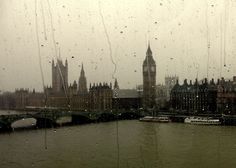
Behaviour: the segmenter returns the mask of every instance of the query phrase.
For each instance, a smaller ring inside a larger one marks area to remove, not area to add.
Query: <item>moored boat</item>
[[[153,122],[161,122],[166,123],[172,121],[168,118],[170,117],[162,116],[155,117],[151,116],[146,116],[144,117],[139,119],[140,121]]]
[[[139,119],[139,121],[143,121],[150,122],[154,119],[153,118],[152,116],[146,116],[144,117]]]
[[[38,121],[34,118],[24,118],[19,120],[18,120],[14,122],[11,124],[11,128],[14,130],[16,129],[20,129],[31,128],[36,127],[36,122]]]
[[[193,124],[209,125],[219,125],[221,124],[220,120],[216,118],[206,117],[187,117],[186,119],[185,117],[184,123]]]

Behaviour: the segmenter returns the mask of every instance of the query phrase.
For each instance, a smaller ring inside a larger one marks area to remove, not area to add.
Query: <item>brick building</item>
[[[217,99],[217,109],[220,113],[229,114],[236,114],[236,76],[234,76],[233,79],[233,81],[225,81],[224,78],[223,78],[217,82],[221,83],[218,86]]]
[[[209,82],[206,79],[200,83],[196,79],[193,85],[191,81],[188,85],[186,78],[181,86],[178,81],[174,87],[171,91],[171,96],[170,98],[171,106],[174,111],[178,111],[194,113],[199,113],[203,114],[205,113],[232,114],[236,114],[236,77],[233,77],[233,81],[225,81],[224,77],[223,79],[218,79],[216,84],[213,79]]]

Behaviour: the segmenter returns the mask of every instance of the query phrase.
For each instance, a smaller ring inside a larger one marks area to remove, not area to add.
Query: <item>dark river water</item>
[[[224,126],[212,126],[190,125],[182,123],[154,123],[140,122],[135,119],[130,121],[118,121],[118,128],[116,122],[112,122],[65,127],[54,129],[46,129],[46,137],[43,129],[38,130],[18,131],[8,134],[0,134],[0,168],[26,168],[30,167],[43,168],[114,168],[118,167],[122,168],[149,168],[153,167],[174,168],[207,168],[211,167],[218,168],[236,168],[236,127]],[[117,146],[117,132],[118,134],[118,139],[119,149]],[[46,138],[47,150],[45,148],[45,138]]]

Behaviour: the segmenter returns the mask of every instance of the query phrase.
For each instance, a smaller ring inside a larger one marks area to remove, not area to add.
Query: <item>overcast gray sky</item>
[[[114,75],[118,80],[121,88],[133,88],[138,84],[142,84],[142,61],[144,60],[147,47],[147,41],[150,40],[151,48],[157,64],[157,83],[163,83],[165,75],[178,75],[181,80],[185,78],[191,79],[204,77],[215,78],[222,76],[230,78],[236,73],[236,62],[235,57],[236,47],[236,1],[224,0],[148,0],[103,0],[99,1],[95,0],[0,0],[0,78],[0,90],[4,91],[22,87],[31,89],[42,90],[42,82],[40,72],[37,38],[37,28],[43,72],[46,85],[51,85],[51,66],[50,61],[60,55],[63,60],[68,59],[69,67],[69,82],[78,81],[81,63],[83,62],[88,82],[114,82],[112,75],[114,68],[111,58],[108,41],[105,32],[106,30],[110,41],[113,57],[118,69]]]

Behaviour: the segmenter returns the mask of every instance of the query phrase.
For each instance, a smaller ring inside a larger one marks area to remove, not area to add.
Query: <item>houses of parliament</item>
[[[33,88],[32,92],[28,89],[16,89],[15,92],[7,92],[0,94],[0,109],[9,109],[22,110],[36,108],[52,108],[85,111],[89,110],[96,111],[116,109],[152,109],[173,111],[177,112],[214,113],[236,114],[236,76],[233,77],[233,80],[218,79],[215,83],[213,78],[209,83],[207,79],[201,80],[196,79],[194,85],[190,79],[189,85],[186,78],[181,86],[179,83],[177,76],[165,76],[165,85],[156,84],[156,78],[157,74],[156,67],[156,63],[149,43],[148,45],[142,67],[143,84],[138,86],[134,89],[121,89],[116,78],[112,87],[112,83],[107,83],[103,82],[90,84],[88,89],[85,67],[82,63],[80,75],[78,75],[78,82],[74,81],[72,84],[68,84],[68,61],[63,62],[61,59],[53,60],[51,65],[52,77],[52,81],[51,86],[47,86],[44,88],[44,92],[36,92]]]
[[[44,88],[44,92],[36,92],[33,88],[32,92],[28,89],[16,89],[14,93],[7,93],[0,95],[0,108],[5,109],[21,109],[41,107],[70,109],[71,110],[108,110],[114,108],[124,109],[155,108],[157,104],[162,107],[163,101],[168,99],[166,88],[162,85],[156,85],[156,63],[152,54],[150,43],[148,45],[145,58],[142,66],[143,84],[136,87],[136,89],[120,89],[116,78],[113,87],[111,83],[104,82],[89,84],[89,89],[88,87],[84,65],[82,64],[78,82],[74,81],[72,84],[68,84],[68,61],[63,62],[61,59],[53,60],[51,65],[52,77],[52,81],[51,86],[47,86]],[[168,87],[170,93],[170,90],[173,86],[176,82],[168,82],[172,87]],[[167,77],[166,81],[176,81],[171,77]]]

